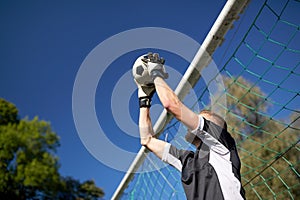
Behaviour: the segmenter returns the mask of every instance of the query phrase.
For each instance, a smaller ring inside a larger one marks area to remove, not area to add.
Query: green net
[[[200,79],[195,88],[197,95],[198,101],[193,103],[206,108],[218,106],[224,110],[229,131],[236,140],[238,149],[242,164],[242,182],[248,199],[297,199],[300,195],[300,147],[299,143],[300,135],[300,43],[300,2],[295,0],[285,1],[275,1],[255,2],[251,3],[234,29],[230,31],[226,37],[228,47],[223,46],[214,53],[214,61],[218,60],[219,72],[224,79],[225,89],[223,94],[226,98],[226,104],[222,101],[215,100],[212,104],[206,96],[212,95],[209,91],[209,83],[205,83]],[[123,194],[122,199],[186,199],[181,184],[180,173],[170,166],[162,166],[162,162],[150,153],[140,167],[141,169],[145,168],[148,172],[136,174]],[[159,138],[168,141],[179,148],[193,148],[184,141],[185,130],[174,118]],[[233,50],[229,51],[229,46],[234,46]]]

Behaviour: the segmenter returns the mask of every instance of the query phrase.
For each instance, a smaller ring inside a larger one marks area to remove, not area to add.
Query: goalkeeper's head
[[[217,125],[223,129],[225,129],[227,132],[227,124],[225,120],[220,116],[219,115],[208,110],[203,110],[200,112],[200,116],[204,117],[205,119],[210,121]],[[197,147],[199,147],[202,142],[200,138],[199,138],[194,134],[189,131],[188,131],[185,137],[186,141],[187,141]]]

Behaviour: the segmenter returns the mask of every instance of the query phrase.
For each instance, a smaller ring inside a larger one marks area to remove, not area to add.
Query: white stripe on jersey
[[[163,161],[175,167],[175,168],[181,172],[182,170],[182,164],[180,160],[171,154],[169,153],[171,145],[170,143],[166,143],[165,147],[164,148],[163,156],[162,157],[162,161]]]

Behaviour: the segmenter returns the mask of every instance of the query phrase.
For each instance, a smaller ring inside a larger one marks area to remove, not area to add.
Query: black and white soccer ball
[[[138,84],[143,85],[148,85],[153,83],[152,79],[148,71],[147,63],[142,60],[146,55],[141,55],[143,56],[138,57],[134,63],[132,69],[132,73],[134,78]]]

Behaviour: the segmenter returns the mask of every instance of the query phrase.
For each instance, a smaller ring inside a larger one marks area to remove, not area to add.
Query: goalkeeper
[[[245,199],[244,191],[241,185],[240,168],[240,161],[234,140],[228,132],[226,122],[218,115],[209,111],[204,110],[197,114],[192,111],[181,102],[165,81],[167,74],[164,67],[164,60],[157,54],[150,53],[140,58],[134,63],[140,63],[147,67],[152,83],[143,85],[134,73],[134,78],[138,87],[138,93],[140,109],[139,124],[140,138],[141,144],[150,150],[163,161],[173,166],[181,172],[181,180],[187,199],[207,199],[211,200],[216,199],[225,199],[230,200],[241,199]],[[196,151],[181,150],[166,142],[155,138],[152,126],[150,115],[151,99],[155,91],[165,109],[186,126],[189,130],[185,136],[186,140],[196,147]]]

